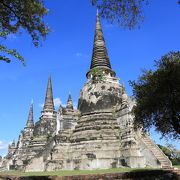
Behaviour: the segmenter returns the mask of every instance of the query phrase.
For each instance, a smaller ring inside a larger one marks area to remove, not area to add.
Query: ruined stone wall
[[[81,169],[95,169],[112,168],[119,167],[121,166],[121,162],[119,158],[117,157],[120,157],[119,143],[120,142],[116,140],[112,140],[111,143],[112,146],[110,146],[109,141],[105,140],[103,141],[90,141],[78,143],[61,143],[57,145],[54,149],[52,160],[48,161],[46,165],[46,170],[48,171],[52,171],[62,169],[67,169],[65,170],[72,169],[70,170]],[[111,148],[114,147],[113,149]]]
[[[55,135],[57,123],[56,120],[57,116],[56,112],[42,112],[42,116],[41,116],[39,121],[35,124],[34,131],[33,135],[36,136],[52,136],[54,133]]]
[[[93,82],[93,80],[89,80],[85,85],[82,90],[81,90],[79,99],[78,108],[82,114],[86,114],[94,112],[100,112],[107,111],[112,112],[113,107],[117,105],[117,104],[121,104],[121,100],[122,88],[116,80],[118,80],[114,78],[115,80],[111,82],[107,81],[109,80],[107,79],[103,81]]]

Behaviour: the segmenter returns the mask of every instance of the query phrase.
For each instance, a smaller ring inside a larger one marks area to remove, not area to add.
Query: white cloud
[[[77,102],[73,102],[73,105],[76,110],[78,106],[78,103]]]
[[[61,98],[55,98],[54,101],[54,105],[55,107],[59,107],[62,103],[63,102],[59,99]]]
[[[59,108],[60,105],[64,106],[64,105],[61,100],[61,99],[57,97],[58,98],[54,98],[53,102],[54,100],[54,106],[57,108]],[[39,103],[39,107],[42,108],[44,107],[44,103]],[[66,106],[66,105],[65,104],[65,106]]]
[[[60,104],[61,105],[64,107],[66,107],[66,104],[62,103],[61,99],[59,98],[54,98],[54,106],[58,108],[59,108]],[[77,102],[73,102],[73,105],[76,110],[77,108],[78,103]]]
[[[90,57],[88,55],[80,52],[78,52],[74,54],[76,55],[74,56],[79,57],[83,57],[85,58]]]
[[[108,23],[106,25],[105,23],[105,28],[107,28],[107,29],[115,27],[115,25]]]
[[[78,52],[75,54],[77,57],[82,57],[84,55],[82,53]]]
[[[7,39],[12,41],[13,40],[17,39],[17,36],[14,34],[9,34],[7,37]]]
[[[43,108],[44,104],[45,103],[40,103],[37,105],[41,108]]]
[[[6,150],[8,147],[9,143],[4,141],[0,141],[0,150]]]

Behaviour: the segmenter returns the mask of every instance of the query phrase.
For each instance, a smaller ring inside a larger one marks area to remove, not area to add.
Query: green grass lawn
[[[175,167],[180,168],[180,165],[173,165],[173,167]]]
[[[131,168],[112,168],[114,169],[109,169],[93,170],[71,170],[73,171],[67,170],[58,171],[48,172],[28,172],[26,173],[18,171],[12,171],[4,172],[0,172],[0,175],[7,175],[24,176],[64,176],[79,175],[92,174],[109,173],[125,172],[136,171],[141,171],[152,170],[152,168],[135,169]]]

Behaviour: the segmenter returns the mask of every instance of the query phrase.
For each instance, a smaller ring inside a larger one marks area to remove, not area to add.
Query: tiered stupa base
[[[82,116],[78,122],[78,124],[69,140],[72,143],[60,143],[56,145],[53,151],[53,156],[52,160],[48,162],[47,170],[68,169],[97,169],[121,167],[121,161],[120,159],[121,155],[120,151],[119,128],[117,124],[117,120],[113,117],[112,113],[101,113],[99,114],[95,114]]]

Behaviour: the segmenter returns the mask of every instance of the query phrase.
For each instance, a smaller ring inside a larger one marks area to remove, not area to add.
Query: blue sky
[[[77,105],[80,90],[86,81],[85,75],[89,68],[91,59],[95,26],[95,19],[96,9],[88,2],[91,0],[75,0],[63,1],[55,0],[53,1],[47,0],[45,5],[49,8],[49,13],[45,19],[46,23],[50,26],[51,32],[40,48],[36,48],[32,45],[30,37],[25,33],[9,37],[5,43],[8,47],[15,48],[25,57],[27,66],[23,67],[16,59],[10,65],[0,61],[0,155],[5,155],[7,144],[18,137],[26,122],[30,103],[33,98],[34,101],[34,110],[35,122],[39,117],[44,99],[48,75],[51,74],[52,78],[54,96],[57,106],[61,103],[65,104],[67,100],[68,92],[71,91],[72,97],[75,105]],[[151,2],[144,9],[145,20],[139,29],[130,30],[121,28],[115,25],[108,24],[105,20],[101,20],[106,44],[112,67],[116,71],[117,75],[125,86],[128,94],[132,96],[132,90],[127,81],[134,80],[140,75],[142,69],[148,69],[153,67],[153,62],[168,52],[173,50],[175,51],[180,50],[179,36],[180,28],[180,7],[177,3],[177,0],[148,0]],[[158,143],[166,144],[166,140],[159,140],[160,135],[152,131],[152,138]],[[169,141],[170,142],[180,147],[177,142]]]

